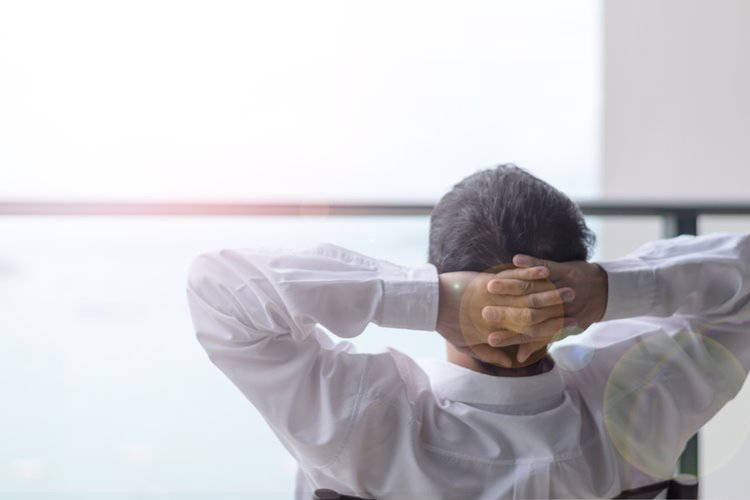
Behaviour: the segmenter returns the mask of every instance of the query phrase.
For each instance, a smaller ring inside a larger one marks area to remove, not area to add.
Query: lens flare
[[[746,377],[743,367],[731,351],[712,337],[727,328],[715,328],[718,323],[701,325],[700,332],[685,323],[680,331],[642,336],[614,365],[605,388],[603,409],[606,429],[612,442],[624,458],[637,469],[654,477],[666,479],[672,477],[675,463],[691,434],[690,429],[696,429],[738,393]],[[742,447],[750,432],[750,420],[745,419],[742,425],[732,429],[733,439],[721,443],[720,459],[701,465],[700,476],[709,474],[731,459]],[[665,419],[673,419],[674,425],[665,425]],[[718,443],[710,443],[714,449]]]

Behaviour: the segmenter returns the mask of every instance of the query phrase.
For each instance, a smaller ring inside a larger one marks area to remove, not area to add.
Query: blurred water
[[[56,498],[230,499],[261,495],[265,499],[292,497],[295,464],[254,408],[210,362],[195,339],[185,297],[186,272],[196,254],[217,248],[268,247],[299,248],[326,241],[403,265],[418,265],[426,262],[428,217],[60,217],[0,217],[0,376],[0,498]],[[376,352],[389,345],[417,357],[443,357],[443,341],[433,333],[386,329],[371,325],[363,335],[351,340],[360,351]],[[588,223],[597,230],[598,219]]]
[[[409,266],[426,261],[427,217],[379,218],[308,217],[293,218],[63,217],[7,217],[0,219],[0,389],[3,401],[0,416],[0,484],[1,498],[17,498],[20,492],[67,492],[70,498],[239,498],[248,492],[262,492],[263,498],[290,498],[293,487],[294,463],[256,411],[208,360],[194,337],[185,298],[186,271],[192,258],[200,252],[216,248],[269,246],[300,247],[326,241]],[[435,334],[371,328],[354,342],[360,350],[376,351],[389,344],[418,356],[442,356],[443,345]]]

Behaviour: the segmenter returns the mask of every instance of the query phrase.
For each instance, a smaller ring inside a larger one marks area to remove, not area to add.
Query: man
[[[310,498],[313,488],[327,488],[368,498],[495,499],[499,498],[608,497],[670,476],[687,439],[739,391],[750,367],[750,264],[750,239],[745,234],[684,237],[650,243],[622,260],[597,265],[585,262],[592,237],[575,205],[560,192],[511,164],[476,173],[455,186],[436,206],[431,217],[429,264],[411,270],[327,244],[299,252],[228,250],[201,255],[191,267],[187,294],[198,338],[212,360],[252,402],[299,464],[297,498]],[[377,354],[358,354],[347,342],[333,343],[322,328],[341,338],[358,336],[370,321],[384,326],[437,332],[447,340],[447,361],[417,361],[395,350]],[[547,354],[547,346],[573,321],[586,332]]]

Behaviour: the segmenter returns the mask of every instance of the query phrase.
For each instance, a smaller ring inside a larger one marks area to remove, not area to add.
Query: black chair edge
[[[666,499],[692,500],[698,498],[698,480],[696,476],[687,474],[681,474],[672,479],[633,489],[624,491],[614,499],[652,499],[666,490],[667,494]],[[340,494],[333,490],[329,489],[317,489],[314,493],[313,500],[368,500],[361,497]]]

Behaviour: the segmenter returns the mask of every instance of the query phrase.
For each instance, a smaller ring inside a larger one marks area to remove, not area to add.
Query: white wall
[[[750,202],[750,0],[606,0],[605,5],[605,96],[603,193],[606,198],[616,200]],[[746,492],[745,477],[750,457],[750,443],[747,438],[750,421],[750,385],[701,432],[701,469],[707,474],[702,480],[702,498],[740,497]],[[646,240],[659,235],[660,227],[658,220],[607,222],[604,231],[602,254],[606,257],[621,255]],[[741,219],[705,218],[699,222],[699,232],[722,230],[750,231],[750,216]]]
[[[728,199],[749,200],[748,185],[750,181],[750,2],[742,0],[616,0],[606,2],[605,9],[605,159],[604,188],[608,196],[620,198],[703,200]]]

